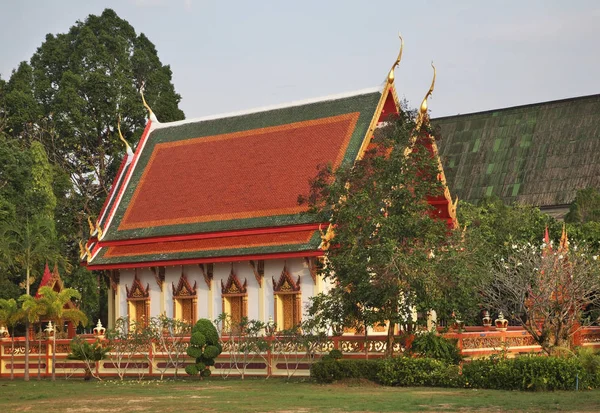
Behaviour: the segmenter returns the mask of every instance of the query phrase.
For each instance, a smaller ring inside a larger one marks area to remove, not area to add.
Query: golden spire
[[[145,82],[142,82],[142,84],[140,88],[140,92],[142,99],[143,104],[149,113],[149,117],[151,121],[155,122],[159,122],[157,118],[146,101],[144,96]]]
[[[428,107],[427,100],[432,94],[434,90],[435,83],[436,77],[436,69],[432,61],[431,65],[433,69],[433,77],[431,85],[423,100],[419,109],[416,125],[416,131],[420,130],[421,127],[426,118],[427,114]]]
[[[401,42],[400,50],[396,60],[392,66],[388,74],[387,78],[387,82],[391,84],[393,83],[395,78],[394,73],[395,68],[398,67],[402,57],[402,55],[404,43],[403,39],[400,33],[398,35]]]
[[[128,157],[129,156],[133,156],[133,152],[130,146],[123,136],[120,128],[120,124],[121,118],[120,113],[118,116],[118,120],[117,127],[119,135],[120,140],[125,144]]]

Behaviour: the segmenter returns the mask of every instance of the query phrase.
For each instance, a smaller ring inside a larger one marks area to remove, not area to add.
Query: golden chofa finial
[[[392,66],[389,72],[387,77],[387,81],[389,84],[393,83],[395,78],[394,73],[395,69],[399,64],[401,60],[403,51],[404,43],[403,39],[400,33],[398,35],[401,42],[400,50],[396,60]]]
[[[420,106],[418,115],[417,124],[417,130],[419,130],[423,123],[427,115],[428,107],[427,99],[433,94],[435,84],[436,76],[436,69],[432,61],[431,65],[433,69],[433,77],[431,85]]]
[[[120,124],[121,118],[119,113],[118,118],[118,120],[117,127],[119,135],[120,140],[124,143],[126,147],[126,151],[128,156],[131,157],[133,156],[133,152],[130,146],[123,136],[123,135],[120,128]]]
[[[144,96],[145,82],[142,82],[140,89],[140,92],[142,99],[143,104],[149,113],[149,117],[152,122],[158,122],[157,118],[146,101]]]

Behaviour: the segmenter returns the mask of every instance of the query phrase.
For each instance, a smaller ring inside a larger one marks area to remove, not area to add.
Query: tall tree
[[[121,115],[121,126],[126,138],[134,144],[140,137],[145,124],[146,113],[141,103],[139,91],[144,84],[147,100],[163,122],[183,119],[183,112],[177,108],[181,97],[174,90],[171,80],[172,74],[170,68],[160,62],[155,47],[144,34],[137,35],[133,27],[110,9],[106,9],[100,16],[90,15],[84,22],[78,21],[66,34],[48,35],[31,59],[33,93],[44,117],[48,120],[50,125],[42,138],[53,162],[60,164],[69,174],[74,184],[76,193],[83,196],[84,206],[91,212],[97,213],[100,201],[105,198],[124,151],[116,132],[117,118]]]
[[[395,123],[378,131],[373,141],[372,149],[351,167],[340,169],[333,174],[328,170],[323,170],[312,183],[310,195],[306,198],[314,211],[322,214],[322,220],[331,220],[334,235],[329,241],[326,264],[320,273],[332,282],[332,289],[315,300],[311,313],[332,316],[334,322],[361,329],[365,332],[374,325],[388,324],[388,352],[392,351],[393,333],[397,324],[411,324],[413,308],[426,312],[434,305],[428,292],[435,285],[442,286],[437,281],[438,272],[433,270],[432,251],[438,250],[441,255],[449,237],[446,223],[431,217],[432,210],[426,199],[441,195],[443,189],[438,179],[438,162],[426,148],[432,138],[426,124],[415,133],[414,113],[403,110]]]
[[[577,192],[576,197],[572,204],[571,204],[568,212],[565,217],[565,222],[574,223],[581,223],[596,222],[600,221],[600,192],[595,188],[586,188]]]
[[[574,244],[569,246],[565,235],[558,248],[552,246],[549,242],[541,247],[533,244],[515,244],[508,255],[496,259],[491,271],[481,289],[483,302],[490,308],[500,311],[510,319],[522,325],[543,349],[550,355],[556,347],[569,347],[572,335],[582,326],[595,321],[585,317],[585,311],[600,306],[600,267],[597,256],[584,245],[578,247]]]
[[[87,217],[98,213],[125,152],[116,132],[117,120],[121,116],[121,128],[126,138],[133,147],[139,139],[145,126],[147,114],[141,103],[140,90],[144,85],[146,99],[161,121],[183,120],[184,114],[178,107],[180,97],[174,89],[170,67],[161,63],[155,47],[144,34],[138,34],[128,22],[118,17],[114,10],[106,9],[100,16],[91,15],[83,21],[78,21],[66,34],[49,34],[28,63],[22,62],[7,82],[0,81],[0,127],[22,147],[28,147],[31,142],[42,142],[52,165],[51,185],[56,197],[53,220],[61,247],[61,255],[69,258],[71,265],[78,265],[78,241],[87,236]],[[84,268],[71,273],[63,271],[65,283],[71,286],[75,280],[84,296],[84,309],[93,312],[98,311],[99,293],[97,278]],[[0,221],[4,210],[11,212],[11,205],[26,205],[9,196],[10,202],[3,203],[2,188],[3,176],[0,172]]]

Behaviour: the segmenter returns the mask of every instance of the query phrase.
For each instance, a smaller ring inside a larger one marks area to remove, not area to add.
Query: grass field
[[[0,380],[0,413],[25,411],[49,413],[56,412],[243,412],[418,412],[426,411],[459,412],[542,412],[553,411],[600,412],[600,390],[580,392],[540,392],[536,393],[482,390],[423,388],[392,388],[378,386],[365,381],[326,385],[319,385],[307,382],[288,382],[278,379],[248,379],[244,380],[214,378],[203,382],[186,380],[166,381],[85,382],[78,380],[39,381],[33,380],[29,382]]]

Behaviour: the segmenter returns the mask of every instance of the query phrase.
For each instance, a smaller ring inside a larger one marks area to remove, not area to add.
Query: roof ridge
[[[579,100],[596,98],[600,98],[600,94],[590,94],[592,95],[587,95],[565,98],[519,105],[497,108],[474,112],[470,112],[451,115],[437,117],[430,120],[434,121],[443,120],[451,118],[466,116],[481,115],[501,111],[516,110],[520,110],[538,106],[550,105],[553,104],[566,103]]]
[[[382,86],[378,86],[354,91],[301,100],[294,101],[286,103],[253,108],[245,110],[235,111],[182,120],[165,123],[153,123],[153,130],[200,122],[241,116],[270,111],[289,108],[311,104],[348,98],[382,91]]]

